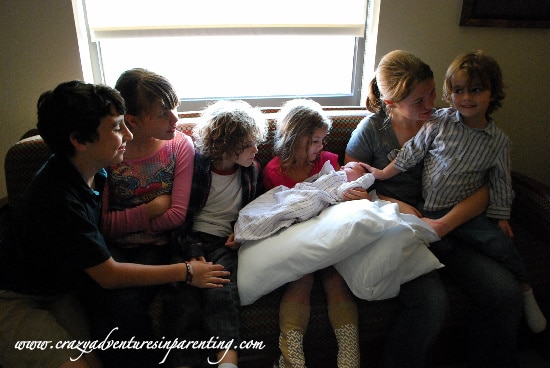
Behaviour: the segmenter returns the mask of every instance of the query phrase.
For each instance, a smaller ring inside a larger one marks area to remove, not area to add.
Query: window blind
[[[87,20],[92,41],[110,38],[185,36],[232,35],[344,35],[364,37],[367,9],[367,0],[85,0]]]

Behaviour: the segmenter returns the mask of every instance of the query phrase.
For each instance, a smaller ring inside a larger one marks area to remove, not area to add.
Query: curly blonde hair
[[[210,157],[214,161],[222,161],[224,154],[233,153],[240,155],[244,150],[244,146],[251,144],[257,144],[263,142],[266,138],[268,125],[263,113],[258,109],[253,107],[246,102],[241,100],[220,100],[207,107],[201,114],[201,118],[195,130],[194,137],[196,149],[205,155]]]

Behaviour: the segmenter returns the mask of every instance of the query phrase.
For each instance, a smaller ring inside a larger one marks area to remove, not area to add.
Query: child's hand
[[[508,220],[498,220],[497,225],[498,223],[499,228],[507,235],[510,237],[514,237],[513,232]]]
[[[240,247],[241,245],[242,244],[234,241],[235,236],[233,232],[228,238],[225,244],[225,246],[230,248],[234,250],[238,250]]]
[[[384,171],[376,168],[368,164],[364,163],[362,163],[362,165],[368,172],[372,173],[375,178],[375,179],[382,180],[386,179],[385,174],[384,176]]]
[[[168,210],[171,206],[171,195],[166,194],[158,196],[149,202],[145,204],[148,217],[150,219],[157,217],[161,215]]]
[[[219,264],[213,264],[210,262],[192,261],[190,262],[193,272],[191,280],[190,285],[201,288],[220,288],[231,281],[227,278],[231,273],[228,271],[224,271],[224,267]]]
[[[364,189],[359,187],[357,188],[351,188],[347,190],[343,193],[343,200],[346,201],[352,200],[367,199],[372,201],[372,199],[368,192]]]

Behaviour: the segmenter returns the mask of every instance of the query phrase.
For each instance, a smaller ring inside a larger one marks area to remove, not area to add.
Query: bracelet
[[[185,282],[188,284],[191,284],[193,279],[193,267],[190,262],[185,262],[186,267],[187,271]]]

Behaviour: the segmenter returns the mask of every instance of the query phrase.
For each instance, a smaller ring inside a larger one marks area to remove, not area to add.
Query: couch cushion
[[[11,208],[15,207],[22,196],[28,185],[38,170],[51,155],[51,151],[39,135],[35,135],[19,141],[8,150],[5,160],[5,169],[6,185],[8,197],[8,204]]]

